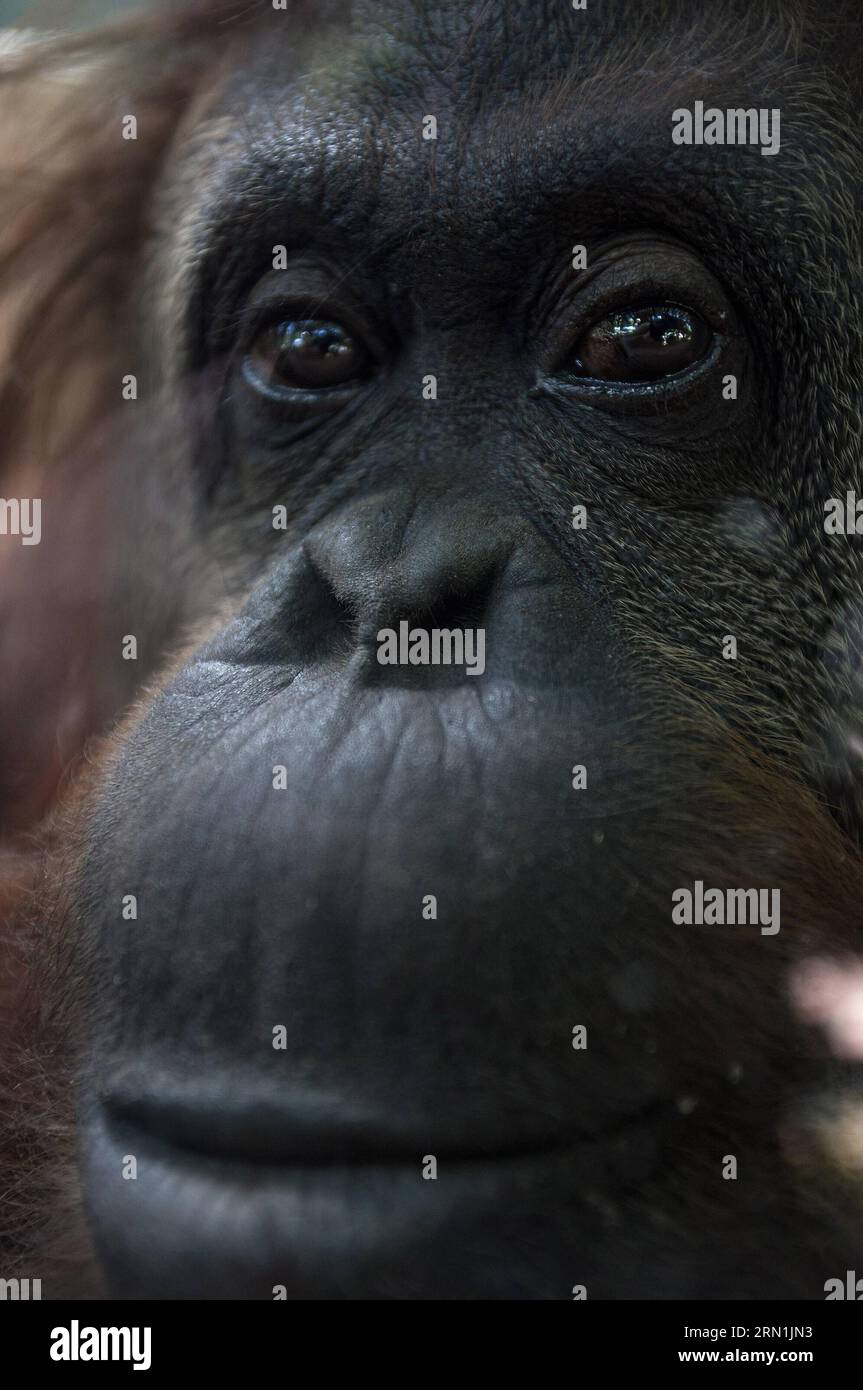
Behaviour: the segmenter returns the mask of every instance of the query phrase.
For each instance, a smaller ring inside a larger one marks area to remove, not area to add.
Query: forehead
[[[770,69],[770,56],[795,49],[805,35],[797,0],[765,0],[756,8],[747,0],[715,0],[709,5],[693,5],[690,0],[589,0],[587,9],[575,10],[570,0],[339,0],[314,5],[295,5],[277,13],[263,9],[252,43],[252,67],[260,85],[256,103],[247,85],[239,89],[240,103],[250,109],[271,99],[299,76],[330,103],[340,89],[345,101],[378,107],[382,96],[397,109],[410,109],[419,94],[430,94],[466,113],[484,103],[552,84],[563,76],[588,80],[601,76],[612,83],[624,75],[637,80],[640,90],[666,94],[681,75],[707,79],[711,72]]]
[[[217,82],[203,95],[181,146],[173,178],[183,197],[163,288],[176,304],[213,255],[228,275],[232,258],[262,256],[276,242],[327,248],[327,237],[366,257],[400,246],[403,258],[421,248],[423,262],[492,286],[504,262],[532,256],[551,237],[581,241],[631,224],[683,231],[690,218],[694,237],[718,237],[717,202],[732,194],[744,217],[748,200],[755,211],[768,180],[792,190],[833,157],[827,146],[837,122],[825,111],[834,84],[812,85],[811,70],[831,26],[808,29],[794,0],[715,0],[709,7],[669,0],[591,0],[582,12],[564,0],[359,0],[353,4],[321,2],[277,11],[265,5],[255,25],[227,43]],[[791,158],[765,160],[758,149],[682,150],[671,141],[672,112],[697,102],[782,109],[783,141],[791,139]]]
[[[780,105],[805,48],[822,41],[819,26],[807,31],[794,0],[715,0],[708,6],[669,0],[588,0],[587,10],[574,10],[568,0],[326,0],[299,2],[281,11],[263,5],[256,24],[230,45],[206,114],[220,138],[196,183],[201,203],[289,189],[295,206],[316,199],[323,214],[353,212],[365,232],[372,202],[395,232],[400,219],[411,225],[415,203],[461,210],[490,186],[495,202],[512,194],[526,207],[534,179],[550,197],[559,181],[574,191],[627,164],[630,149],[656,164],[674,153],[671,138],[672,111],[698,100],[770,108]],[[783,126],[816,111],[811,90],[804,108],[783,112]],[[209,127],[204,121],[193,144],[195,159],[206,146]],[[741,149],[736,162],[754,163],[751,150]]]
[[[556,127],[578,125],[588,135],[598,123],[637,125],[643,140],[656,133],[667,143],[671,110],[680,99],[707,96],[709,82],[722,83],[723,95],[746,97],[768,106],[782,72],[775,35],[765,44],[763,23],[751,22],[751,8],[731,0],[717,0],[696,16],[693,7],[652,0],[608,0],[579,12],[564,0],[443,0],[433,4],[420,0],[363,0],[356,4],[264,13],[236,64],[236,78],[227,82],[221,100],[223,114],[241,124],[246,138],[264,146],[283,135],[286,155],[298,146],[304,133],[311,141],[310,155],[378,155],[393,161],[407,147],[415,153],[423,116],[433,116],[438,124],[437,151],[453,164],[479,143],[533,142]]]

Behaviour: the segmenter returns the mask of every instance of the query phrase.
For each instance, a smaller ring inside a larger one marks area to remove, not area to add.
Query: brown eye
[[[587,331],[578,344],[575,369],[579,375],[608,381],[637,382],[655,381],[684,371],[703,358],[711,342],[711,330],[700,316],[691,311],[674,306],[662,305],[626,310],[608,316],[595,324]]]
[[[369,356],[364,346],[339,323],[322,319],[297,319],[277,323],[264,330],[258,337],[252,349],[251,360],[259,377],[266,385],[317,389],[337,386],[356,380],[365,374],[369,365]]]

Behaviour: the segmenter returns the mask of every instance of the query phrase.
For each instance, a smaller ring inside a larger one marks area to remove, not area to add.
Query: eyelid
[[[667,399],[670,393],[681,399],[687,394],[697,395],[705,384],[724,355],[728,341],[717,335],[703,358],[687,369],[654,380],[632,381],[585,377],[552,373],[544,374],[537,384],[540,394],[548,397],[590,405],[614,407],[617,412],[638,414],[655,402],[656,409],[667,408]],[[666,401],[665,407],[659,406],[664,397]]]
[[[243,380],[256,397],[280,408],[283,414],[286,408],[292,408],[298,412],[297,419],[305,419],[310,411],[323,414],[335,411],[354,398],[359,386],[351,382],[313,388],[300,385],[272,385],[259,376],[253,366],[248,354],[244,354],[241,361],[240,374]]]
[[[279,324],[295,320],[317,319],[338,324],[365,350],[372,361],[379,362],[386,357],[386,344],[366,319],[353,311],[351,307],[320,299],[314,301],[294,295],[281,295],[272,299],[268,298],[248,307],[241,327],[237,345],[239,353],[246,355],[263,332]]]
[[[552,375],[574,350],[579,340],[587,330],[610,315],[623,309],[645,307],[652,304],[672,304],[700,314],[717,337],[735,332],[735,321],[727,295],[711,272],[690,251],[676,245],[643,242],[620,245],[599,254],[591,271],[578,275],[574,272],[563,303],[550,325],[538,338],[537,355],[541,375]]]
[[[363,344],[372,359],[381,364],[392,352],[391,334],[374,309],[374,299],[371,293],[358,300],[343,274],[320,264],[300,263],[279,271],[270,271],[257,283],[241,311],[236,347],[239,352],[246,353],[257,335],[275,323],[298,318],[322,318],[338,323]]]

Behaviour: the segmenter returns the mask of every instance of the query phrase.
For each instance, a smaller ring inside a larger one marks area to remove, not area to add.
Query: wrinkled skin
[[[859,149],[852,35],[784,6],[613,4],[410,5],[383,0],[311,22],[268,13],[205,90],[164,171],[141,286],[141,340],[151,389],[172,393],[191,380],[213,387],[201,431],[150,466],[189,477],[189,525],[223,575],[228,605],[129,723],[105,768],[89,817],[74,902],[91,1017],[79,1101],[86,1211],[109,1293],[129,1297],[341,1297],[538,1297],[678,1297],[817,1298],[860,1248],[859,1202],[811,1145],[793,1143],[848,1071],[792,1013],[786,981],[796,959],[857,942],[859,549],[823,535],[823,503],[859,478]],[[242,368],[251,303],[280,294],[350,323],[376,355],[370,376],[326,403],[265,398]],[[618,302],[684,303],[709,321],[712,348],[685,378],[632,390],[567,377],[560,365],[615,286]],[[697,101],[782,109],[781,152],[671,145],[671,110]],[[375,633],[407,617],[413,625],[486,628],[486,672],[378,665]],[[700,876],[707,884],[782,888],[782,931],[673,924],[670,894]],[[590,274],[572,271],[572,245],[587,246]],[[138,922],[119,921],[119,902],[138,895]],[[739,660],[722,659],[723,635],[737,636]],[[270,269],[276,243],[287,245],[287,270]],[[137,1156],[137,1181],[120,1178],[125,1154]],[[419,135],[426,114],[437,116],[437,141]],[[587,529],[572,529],[573,505],[588,507]],[[287,531],[272,529],[273,506],[287,507]],[[437,377],[437,400],[422,399],[424,375]],[[739,378],[738,399],[723,399],[725,375]],[[572,788],[573,765],[587,767],[587,789]],[[422,1180],[425,1156],[437,1157],[437,1181]]]

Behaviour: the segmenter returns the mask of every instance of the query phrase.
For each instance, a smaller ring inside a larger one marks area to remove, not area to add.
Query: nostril
[[[421,688],[431,684],[460,685],[465,677],[481,675],[485,671],[486,631],[498,573],[491,569],[469,586],[437,584],[437,595],[432,601],[399,603],[396,595],[387,607],[386,616],[372,634],[368,679],[372,682]]]
[[[416,626],[462,629],[470,628],[474,629],[485,625],[491,604],[491,599],[497,578],[496,572],[488,572],[468,590],[459,591],[457,584],[441,594],[437,601],[429,604],[414,620]]]

